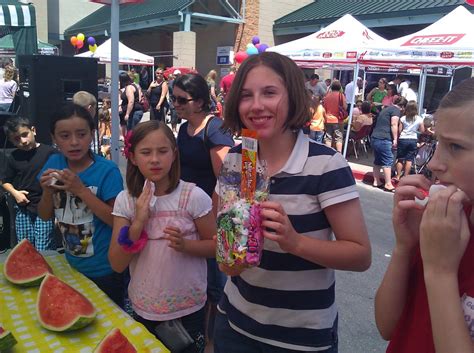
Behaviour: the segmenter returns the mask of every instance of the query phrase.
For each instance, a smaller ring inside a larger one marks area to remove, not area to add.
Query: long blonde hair
[[[210,70],[206,76],[206,81],[215,81],[217,77],[217,73],[216,70]]]
[[[15,79],[16,74],[16,70],[14,66],[12,65],[6,65],[4,69],[4,81],[7,82]]]

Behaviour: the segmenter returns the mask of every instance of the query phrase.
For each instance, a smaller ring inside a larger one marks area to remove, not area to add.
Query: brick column
[[[242,51],[246,51],[246,45],[251,42],[253,36],[258,35],[259,31],[260,2],[260,0],[247,0],[246,3],[245,19],[245,23],[239,25],[237,29],[236,38],[234,49],[235,52]]]
[[[184,67],[196,68],[196,33],[191,31],[181,31],[179,32],[173,32],[173,66]]]

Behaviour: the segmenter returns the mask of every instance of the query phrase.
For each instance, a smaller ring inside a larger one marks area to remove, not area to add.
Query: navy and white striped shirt
[[[304,351],[323,351],[331,347],[337,340],[337,310],[335,302],[335,271],[283,251],[276,242],[265,239],[261,264],[257,267],[246,270],[240,276],[232,277],[227,282],[219,308],[222,313],[226,314],[231,327],[242,334],[259,341],[283,348]],[[285,166],[271,178],[269,199],[280,203],[283,207],[296,231],[306,236],[324,240],[333,240],[332,231],[324,212],[324,208],[359,197],[355,182],[346,160],[332,149],[311,140],[300,131],[292,152]],[[237,146],[230,150],[224,163],[239,170],[241,165],[241,147]]]

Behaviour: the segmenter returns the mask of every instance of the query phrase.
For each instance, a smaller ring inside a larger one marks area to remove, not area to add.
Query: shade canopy
[[[343,65],[354,65],[357,61],[359,54],[371,47],[381,46],[389,42],[375,33],[349,14],[347,14],[326,27],[317,32],[305,37],[286,43],[269,48],[268,51],[278,52],[291,58],[301,67],[318,67],[324,64]]]
[[[391,66],[395,65],[408,66],[412,65],[425,66],[474,66],[474,15],[469,12],[466,8],[460,6],[436,22],[415,33],[389,41],[384,45],[380,46],[376,46],[362,54],[360,58],[362,63],[368,65],[372,65]]]
[[[35,9],[32,4],[20,4],[16,1],[10,0],[2,0],[0,3],[0,38],[10,34],[12,35],[16,55],[25,54],[36,54],[38,50],[37,36],[36,31],[36,22]]]
[[[0,38],[0,55],[11,56],[15,56],[15,49],[12,35],[7,35]],[[51,44],[43,42],[38,39],[38,53],[42,55],[59,55],[59,49],[55,46]]]
[[[154,58],[145,54],[141,53],[130,48],[119,42],[119,64],[128,65],[154,66]],[[74,56],[78,57],[88,57],[97,58],[100,63],[111,63],[111,39],[109,39],[99,46],[97,48],[95,52],[88,51]]]

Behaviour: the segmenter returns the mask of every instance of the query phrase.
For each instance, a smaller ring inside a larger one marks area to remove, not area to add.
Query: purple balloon
[[[94,46],[96,43],[95,39],[92,37],[88,37],[87,41],[89,45]]]
[[[258,36],[253,36],[252,40],[252,44],[253,44],[255,45],[260,43],[260,40]]]
[[[258,48],[258,52],[261,53],[265,52],[269,47],[267,44],[260,44],[260,46]]]

